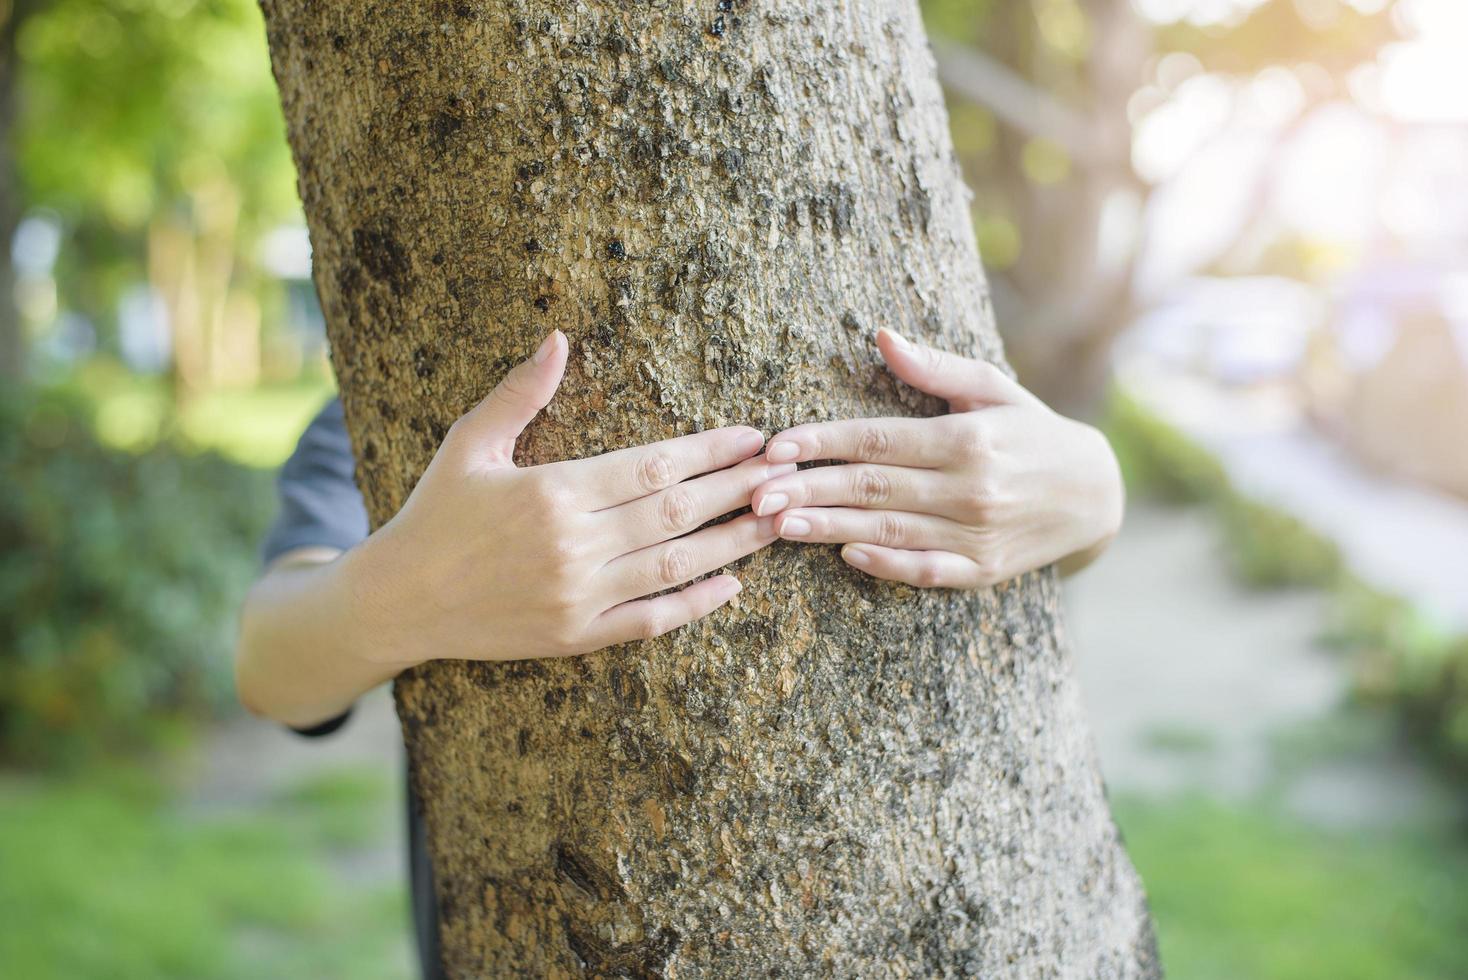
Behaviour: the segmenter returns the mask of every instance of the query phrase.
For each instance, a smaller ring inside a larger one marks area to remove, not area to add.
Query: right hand
[[[795,464],[767,465],[759,453],[764,437],[751,427],[726,427],[588,458],[520,468],[512,462],[515,439],[555,394],[565,370],[568,342],[555,330],[530,359],[516,366],[487,397],[455,423],[399,513],[345,557],[352,563],[368,643],[367,658],[404,667],[431,659],[509,660],[585,653],[618,643],[655,637],[706,615],[736,595],[741,585],[731,574],[713,576],[669,594],[646,599],[751,553],[776,540],[772,519],[748,514],[690,535],[709,520],[748,505],[753,489],[770,478],[794,472]]]

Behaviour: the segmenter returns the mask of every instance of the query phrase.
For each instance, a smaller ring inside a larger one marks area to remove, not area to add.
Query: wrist
[[[391,570],[392,564],[386,557],[387,543],[383,527],[343,554],[335,562],[340,599],[339,606],[343,613],[341,627],[347,654],[354,660],[396,673],[421,664],[430,658],[418,651],[411,641],[414,631],[406,626],[403,614],[404,603],[397,601],[397,578]]]

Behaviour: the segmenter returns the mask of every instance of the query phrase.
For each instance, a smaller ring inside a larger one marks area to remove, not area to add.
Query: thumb
[[[552,399],[562,379],[566,363],[567,340],[558,328],[547,336],[532,356],[514,367],[489,394],[458,421],[475,452],[489,455],[497,461],[508,464],[512,458],[516,440],[530,422]]]
[[[917,389],[949,401],[951,411],[966,411],[990,405],[1020,403],[1034,399],[1033,395],[991,363],[966,357],[910,342],[894,331],[883,327],[877,334],[878,347],[889,367],[898,378]]]

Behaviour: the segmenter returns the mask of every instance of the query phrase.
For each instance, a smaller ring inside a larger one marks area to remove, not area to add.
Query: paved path
[[[1347,663],[1315,641],[1321,626],[1321,598],[1305,591],[1250,591],[1236,584],[1218,552],[1218,528],[1203,508],[1158,508],[1134,503],[1122,533],[1099,563],[1066,583],[1068,623],[1083,691],[1109,787],[1114,791],[1162,797],[1197,792],[1240,802],[1276,793],[1295,814],[1323,826],[1374,826],[1453,819],[1462,806],[1400,742],[1386,716],[1348,707]]]

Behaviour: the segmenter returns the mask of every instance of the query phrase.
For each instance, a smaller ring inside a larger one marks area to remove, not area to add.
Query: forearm
[[[253,587],[242,609],[240,636],[236,657],[236,682],[240,700],[250,712],[296,727],[308,727],[333,718],[347,709],[365,692],[392,678],[408,665],[377,662],[365,655],[367,638],[351,566],[354,555],[327,549],[305,549],[286,556],[270,568]]]

